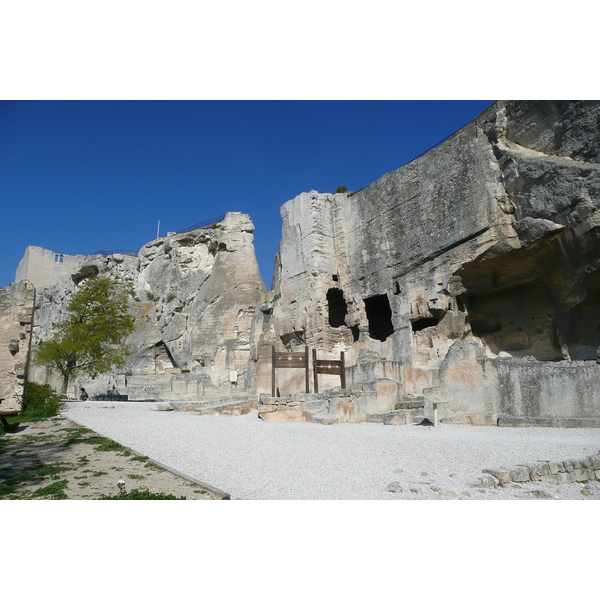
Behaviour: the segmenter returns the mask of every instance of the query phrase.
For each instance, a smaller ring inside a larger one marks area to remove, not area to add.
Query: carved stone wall
[[[499,102],[435,149],[354,194],[303,193],[282,206],[283,227],[272,296],[259,316],[253,357],[258,361],[263,342],[292,350],[306,344],[334,357],[343,349],[351,367],[363,350],[402,365],[395,377],[398,393],[389,397],[390,410],[402,395],[419,394],[441,385],[440,368],[452,345],[462,340],[475,344],[482,360],[539,361],[541,374],[551,361],[586,361],[594,369],[600,334],[600,102],[568,102]],[[482,405],[464,384],[464,401],[453,406],[460,418],[491,422],[497,416],[489,405]],[[282,395],[301,390],[300,375],[289,375],[281,380]],[[554,389],[555,400],[544,402],[550,417],[556,414],[561,391]],[[597,398],[584,416],[600,421]],[[257,380],[260,390],[267,392],[265,371]],[[561,371],[564,385],[578,369]],[[452,402],[445,409],[448,419],[453,409]],[[499,404],[511,401],[500,393]]]
[[[0,290],[0,411],[6,411],[21,410],[24,388],[28,367],[29,349],[35,297],[35,287],[27,282],[12,284]]]

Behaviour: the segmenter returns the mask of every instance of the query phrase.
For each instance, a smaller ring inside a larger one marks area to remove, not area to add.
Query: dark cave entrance
[[[392,312],[387,294],[383,294],[364,299],[369,328],[369,334],[371,338],[381,341],[385,341],[394,331],[392,320]]]
[[[334,288],[330,288],[327,292],[327,298],[329,318],[329,326],[336,328],[345,326],[345,318],[348,312],[346,303],[342,289]]]
[[[461,295],[459,306],[464,309],[473,334],[481,339],[495,354],[506,353],[514,357],[532,357],[538,360],[553,361],[569,358],[573,360],[595,360],[597,349],[600,344],[600,271],[597,267],[600,250],[600,228],[577,238],[568,230],[537,242],[526,248],[516,250],[495,258],[468,264],[456,271],[466,291]]]

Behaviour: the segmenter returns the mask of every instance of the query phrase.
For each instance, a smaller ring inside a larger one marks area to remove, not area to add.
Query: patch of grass
[[[104,451],[108,452],[111,451],[120,452],[125,451],[125,448],[120,444],[112,440],[96,435],[90,435],[84,438],[82,432],[72,432],[67,437],[65,444],[67,446],[79,443],[94,445],[94,449],[98,451]]]
[[[97,472],[96,472],[91,476],[96,477],[100,477],[108,474],[107,472],[99,471]]]
[[[145,456],[133,456],[131,460],[143,462],[149,461],[150,460],[149,457]]]
[[[86,481],[83,481],[78,483],[78,485],[81,487],[88,487],[90,484],[90,482]]]
[[[5,499],[10,498],[11,495],[16,493],[16,491],[14,487],[6,485],[0,485],[0,499]]]
[[[146,489],[140,490],[138,489],[134,489],[129,492],[123,492],[113,496],[111,495],[107,496],[105,495],[98,499],[103,500],[186,500],[186,496],[179,497],[179,498],[171,494],[157,493],[153,493]]]
[[[145,479],[145,476],[137,474],[131,474],[127,476],[131,479]]]
[[[50,500],[51,499],[59,500],[60,499],[68,499],[68,495],[63,491],[68,487],[68,482],[65,480],[61,480],[53,483],[49,485],[34,491],[31,495],[32,498],[37,497],[44,497],[48,496]]]
[[[148,461],[145,466],[146,468],[153,469],[160,472],[164,472],[166,469],[150,461]]]
[[[12,486],[17,485],[21,483],[37,481],[72,469],[72,465],[60,462],[47,464],[41,463],[37,463],[36,468],[30,471],[14,475],[5,479],[5,485]]]

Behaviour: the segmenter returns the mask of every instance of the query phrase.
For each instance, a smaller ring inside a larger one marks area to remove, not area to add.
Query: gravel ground
[[[507,467],[547,460],[579,459],[600,452],[600,429],[532,428],[499,428],[442,424],[440,429],[420,426],[387,426],[373,423],[328,425],[308,423],[265,423],[253,412],[243,416],[199,415],[192,413],[156,411],[152,403],[92,402],[70,402],[63,407],[64,416],[190,477],[229,493],[232,499],[280,500],[289,499],[357,499],[366,500],[427,499],[518,500],[546,498],[580,500],[600,499],[600,482],[556,485],[539,483],[511,484],[503,488],[485,489],[476,485],[483,469]]]

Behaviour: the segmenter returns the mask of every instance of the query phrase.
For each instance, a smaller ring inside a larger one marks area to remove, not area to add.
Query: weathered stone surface
[[[498,479],[492,475],[488,474],[483,476],[479,478],[479,486],[485,488],[494,488],[498,486]]]
[[[237,386],[247,387],[246,375],[250,350],[250,329],[254,312],[266,291],[259,272],[253,245],[253,225],[248,216],[241,213],[228,213],[222,222],[209,227],[158,239],[144,245],[137,257],[120,254],[83,257],[72,274],[55,285],[41,288],[37,305],[34,344],[39,344],[51,335],[53,325],[64,317],[66,307],[78,284],[88,277],[103,274],[131,284],[133,291],[132,306],[137,318],[136,330],[128,340],[134,350],[124,370],[131,379],[120,379],[118,391],[126,395],[135,377],[179,375],[179,379],[168,384],[170,392],[157,380],[158,399],[169,400],[195,397],[210,384],[215,389],[230,389],[230,371],[237,372]],[[84,386],[90,395],[104,393],[115,384],[114,378],[100,377],[94,380],[80,379],[73,383],[75,387]],[[148,398],[156,398],[151,381],[146,381]],[[35,369],[37,380],[45,381],[45,370]]]
[[[531,479],[530,471],[529,467],[525,466],[519,466],[510,471],[510,476],[511,480],[517,482],[521,482],[530,481]]]
[[[293,350],[307,344],[332,359],[344,350],[353,387],[366,384],[352,373],[361,353],[372,352],[376,363],[398,365],[388,377],[397,387],[387,386],[388,404],[376,412],[394,409],[392,395],[436,393],[450,402],[438,409],[443,422],[484,424],[584,426],[600,426],[600,373],[594,365],[600,340],[599,324],[600,166],[598,159],[600,102],[499,102],[443,144],[354,194],[303,193],[282,206],[283,230],[269,306],[257,315],[252,352],[258,390],[267,391],[269,376],[265,344]],[[289,372],[280,382],[282,394],[297,390],[301,380]],[[340,382],[333,377],[322,389],[334,389]]]
[[[35,288],[30,282],[23,282],[12,284],[0,290],[0,411],[21,411],[23,394],[28,363],[30,335],[35,296]]]
[[[483,472],[492,476],[497,479],[500,484],[504,484],[512,482],[511,475],[511,471],[508,469],[484,469]]]
[[[320,391],[330,395],[329,413],[279,407],[270,416],[355,422],[405,408],[399,405],[406,396],[438,397],[448,401],[437,408],[442,422],[484,425],[600,426],[600,371],[596,362],[600,339],[600,102],[498,102],[438,147],[353,194],[303,193],[281,206],[283,225],[271,292],[266,292],[255,261],[250,217],[231,212],[219,226],[167,236],[146,244],[135,257],[124,255],[77,257],[66,278],[62,265],[50,284],[40,289],[34,335],[35,344],[49,338],[78,282],[101,272],[132,283],[138,328],[130,340],[135,349],[127,368],[130,377],[190,376],[160,397],[205,393],[208,387],[223,391],[229,386],[229,371],[237,371],[239,385],[258,393],[271,393],[271,349],[295,351],[307,345],[317,350],[320,359],[337,359],[345,352],[348,397],[337,396],[342,384],[339,375],[319,375]],[[280,369],[277,374],[277,393],[283,397],[304,390],[304,373],[298,369]],[[33,249],[20,271],[34,273]],[[86,383],[93,390],[114,383],[105,379]],[[432,402],[425,402],[424,417],[432,420]]]

